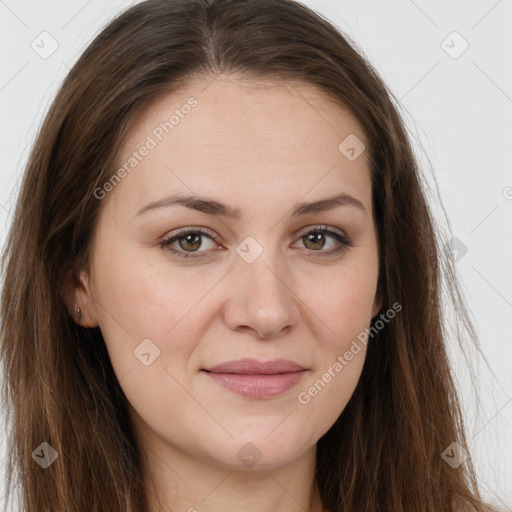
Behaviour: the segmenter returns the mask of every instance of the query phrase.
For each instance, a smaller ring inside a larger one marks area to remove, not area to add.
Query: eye
[[[353,245],[351,238],[333,229],[326,226],[314,226],[307,229],[299,239],[305,248],[315,252],[334,254],[345,250]],[[329,238],[332,241],[329,243]]]
[[[215,235],[214,233],[202,228],[184,228],[160,241],[159,245],[166,248],[175,254],[176,256],[185,258],[190,257],[203,257],[203,255],[197,256],[193,253],[203,253],[216,246],[220,249],[220,245],[216,243],[213,239]],[[209,243],[205,244],[204,242],[204,238],[209,239]],[[199,251],[200,248],[207,249]],[[174,246],[177,242],[178,247]]]

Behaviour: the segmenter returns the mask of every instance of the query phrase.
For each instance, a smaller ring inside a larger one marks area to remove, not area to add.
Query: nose
[[[283,262],[280,256],[267,256],[265,252],[253,262],[249,264],[240,257],[236,258],[235,267],[229,274],[228,293],[229,297],[224,306],[224,321],[231,330],[241,332],[252,332],[264,339],[275,338],[293,329],[298,323],[300,310],[299,309],[300,300],[291,283],[290,271]]]

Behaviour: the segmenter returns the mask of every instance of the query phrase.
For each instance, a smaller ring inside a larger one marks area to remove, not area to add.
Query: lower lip
[[[298,383],[304,375],[306,370],[301,371],[268,375],[264,375],[260,374],[256,375],[221,373],[217,373],[202,371],[219,384],[228,389],[243,396],[255,398],[268,398],[276,396],[283,393]]]

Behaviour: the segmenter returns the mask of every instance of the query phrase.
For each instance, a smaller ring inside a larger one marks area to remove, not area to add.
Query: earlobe
[[[77,279],[70,281],[76,281],[68,284],[66,291],[66,304],[71,315],[76,323],[83,327],[95,327],[98,325],[96,319],[94,304],[90,287],[87,273],[83,270]]]
[[[77,323],[81,324],[81,308],[78,306],[76,309],[76,315],[75,315],[77,319]]]

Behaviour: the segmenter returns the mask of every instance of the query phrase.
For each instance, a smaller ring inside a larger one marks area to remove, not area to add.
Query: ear
[[[66,286],[64,299],[68,310],[75,322],[83,327],[98,327],[95,303],[91,289],[89,276],[86,271],[81,271],[77,279],[70,279]],[[78,308],[80,308],[80,315],[78,315]]]

